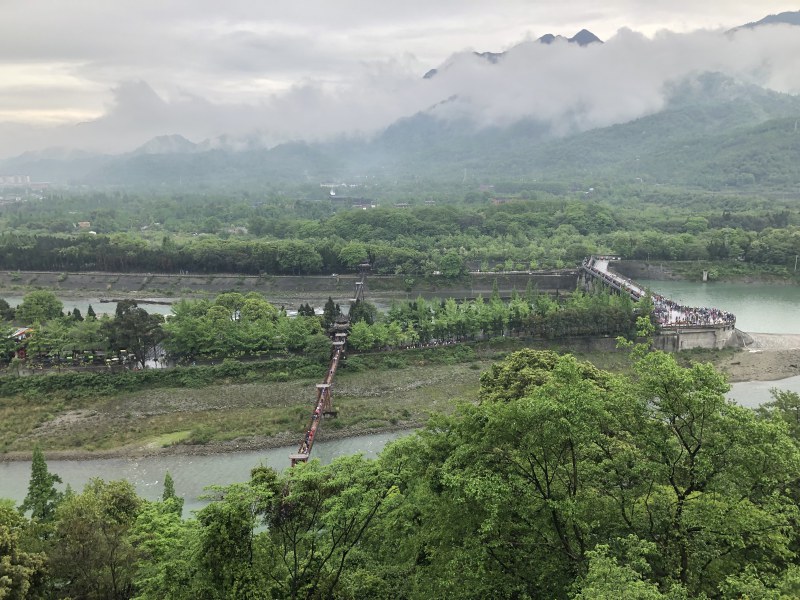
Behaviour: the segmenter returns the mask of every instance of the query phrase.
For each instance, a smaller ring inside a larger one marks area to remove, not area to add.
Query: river
[[[96,315],[104,315],[102,314],[114,315],[116,311],[117,302],[101,302],[100,297],[82,298],[75,298],[59,297],[65,307],[62,309],[72,314],[74,308],[78,308],[82,316],[86,316],[88,308],[91,305]],[[171,305],[167,304],[152,304],[145,301],[139,300],[139,307],[152,314],[155,313],[166,315],[171,315]],[[3,295],[3,297],[11,307],[16,307],[22,302],[23,298],[22,296]],[[150,298],[150,300],[161,302],[176,302],[176,298]]]
[[[740,331],[760,333],[800,334],[800,316],[797,311],[800,306],[800,286],[738,283],[638,280],[642,286],[687,306],[698,307],[715,307],[733,313],[736,317],[736,326]]]
[[[201,498],[207,486],[228,484],[247,481],[251,469],[262,464],[281,470],[289,466],[289,454],[296,451],[295,446],[263,450],[206,456],[168,456],[83,460],[47,460],[49,471],[57,474],[76,491],[80,491],[89,480],[97,477],[107,480],[126,479],[133,483],[138,495],[154,501],[162,496],[164,474],[169,471],[174,480],[176,493],[185,499],[184,511],[186,515],[206,504]],[[315,442],[312,456],[327,464],[337,456],[361,453],[367,457],[375,457],[388,442],[408,432],[391,432],[336,440]],[[0,462],[0,498],[10,498],[19,504],[27,493],[31,465],[29,461]]]

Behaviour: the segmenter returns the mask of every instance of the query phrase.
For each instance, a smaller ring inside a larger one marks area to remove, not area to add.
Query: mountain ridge
[[[698,182],[703,172],[712,185],[725,185],[738,177],[716,178],[714,169],[727,172],[738,169],[740,181],[770,181],[769,169],[751,157],[770,156],[786,185],[799,177],[786,172],[786,156],[800,158],[787,128],[800,116],[800,97],[746,84],[719,73],[707,72],[669,80],[659,91],[659,102],[644,107],[637,118],[605,127],[581,127],[580,115],[567,114],[560,123],[533,110],[513,119],[495,119],[494,125],[480,124],[472,115],[483,106],[457,94],[431,104],[428,109],[399,118],[370,138],[343,134],[326,142],[294,141],[267,147],[268,136],[257,131],[241,136],[223,135],[196,143],[177,133],[156,136],[129,152],[116,155],[86,152],[62,147],[27,153],[0,161],[0,175],[28,175],[37,181],[92,185],[183,184],[190,182],[207,184],[287,182],[292,183],[367,175],[382,177],[464,181],[467,176],[489,179],[553,176],[569,178],[605,177]],[[538,43],[576,44],[583,47],[604,43],[584,28],[569,39],[548,34],[539,38]],[[773,15],[741,27],[759,27],[800,20],[800,11]],[[474,56],[493,65],[500,63],[522,43],[504,52],[462,53],[449,61]],[[526,66],[532,57],[550,56],[548,49],[511,57],[516,65]],[[597,61],[608,54],[569,50],[566,55]],[[580,92],[590,98],[595,89],[587,86]]]

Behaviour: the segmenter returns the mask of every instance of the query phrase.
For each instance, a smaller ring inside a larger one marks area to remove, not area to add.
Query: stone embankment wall
[[[741,338],[734,334],[738,331],[731,325],[710,325],[708,326],[697,326],[678,328],[665,328],[654,338],[654,346],[658,349],[669,352],[673,352],[697,348],[720,349],[727,347],[741,347]]]
[[[652,262],[628,260],[615,261],[612,266],[613,270],[626,277],[636,280],[644,279],[651,280],[665,280],[680,279],[680,277],[674,275],[667,266],[660,262]]]
[[[250,292],[255,291],[265,294],[307,294],[339,297],[351,294],[358,274],[314,276],[254,276],[223,274],[188,274],[28,272],[0,271],[0,291],[17,292],[21,295],[32,289],[47,289],[63,295],[97,293],[112,296],[128,294],[144,296],[188,297],[200,295],[214,295],[226,291]],[[369,275],[367,281],[368,290],[384,294],[439,294],[443,297],[474,297],[478,295],[490,296],[495,280],[501,293],[508,296],[513,290],[524,292],[530,280],[542,292],[571,292],[576,288],[577,270],[562,270],[545,272],[475,273],[457,280],[449,280],[440,276],[419,277],[403,275],[389,276]]]

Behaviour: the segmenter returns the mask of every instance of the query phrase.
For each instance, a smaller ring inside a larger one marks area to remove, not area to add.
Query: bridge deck
[[[291,467],[300,462],[307,462],[310,456],[316,434],[319,428],[322,417],[327,416],[337,416],[332,403],[332,385],[336,372],[341,360],[344,356],[344,350],[348,334],[347,330],[334,333],[334,341],[332,341],[332,355],[328,370],[321,384],[316,384],[316,401],[304,438],[296,452],[290,455]],[[355,283],[355,297],[352,302],[363,301],[366,277],[369,264],[363,264],[359,266],[361,274],[361,280]]]

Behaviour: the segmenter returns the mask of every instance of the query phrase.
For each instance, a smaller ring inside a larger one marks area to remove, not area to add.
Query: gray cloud
[[[5,35],[0,37],[0,67],[8,92],[0,96],[0,116],[25,108],[30,113],[64,110],[66,124],[55,127],[0,123],[0,155],[51,145],[66,145],[115,152],[128,150],[158,134],[180,133],[196,141],[223,135],[255,135],[269,144],[295,138],[320,139],[342,132],[374,133],[399,118],[435,106],[433,113],[443,118],[470,118],[477,124],[508,123],[525,116],[551,122],[557,131],[566,132],[621,122],[660,110],[669,84],[702,71],[720,71],[735,78],[790,93],[800,93],[800,29],[775,27],[725,36],[721,31],[663,32],[647,37],[627,29],[611,34],[622,22],[652,33],[660,24],[678,29],[737,24],[788,8],[785,1],[765,2],[754,15],[752,3],[729,0],[654,2],[619,0],[601,5],[584,0],[562,4],[507,0],[500,11],[486,0],[408,0],[404,4],[317,0],[276,6],[240,0],[199,0],[162,3],[121,0],[108,4],[76,0],[65,10],[57,0],[16,3],[4,14]],[[565,44],[545,46],[529,41],[547,32],[571,35],[584,26],[607,38],[607,44],[581,48]],[[509,52],[497,66],[472,56],[471,49]],[[101,114],[80,124],[71,123],[72,113],[93,110]],[[421,74],[444,61],[437,78],[422,80]],[[47,65],[57,65],[58,81],[50,76]],[[449,51],[466,49],[448,59]],[[25,82],[13,83],[20,73]]]

